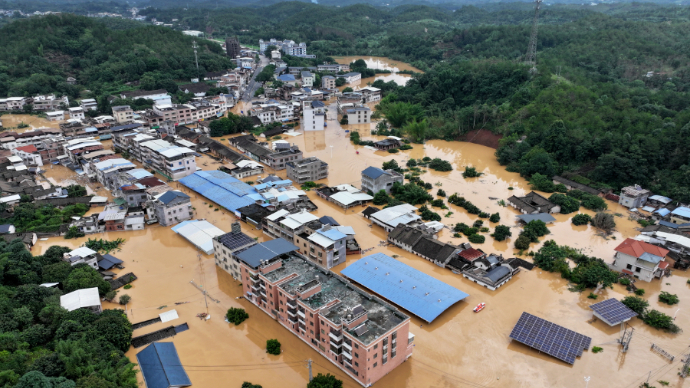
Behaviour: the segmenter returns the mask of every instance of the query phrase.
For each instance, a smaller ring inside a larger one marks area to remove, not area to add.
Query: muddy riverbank
[[[341,225],[351,225],[362,248],[397,256],[398,260],[470,294],[466,300],[450,308],[430,325],[412,316],[411,330],[416,336],[413,357],[377,383],[381,387],[514,387],[535,388],[584,386],[583,376],[591,376],[589,387],[637,387],[653,369],[651,382],[668,380],[673,388],[683,386],[677,375],[680,357],[672,364],[650,351],[651,343],[656,343],[670,353],[680,355],[688,345],[684,334],[672,335],[657,331],[634,319],[630,323],[636,330],[628,353],[623,354],[612,341],[619,337],[619,329],[592,319],[590,294],[569,292],[568,283],[557,275],[539,270],[523,271],[497,291],[490,291],[398,248],[381,246],[387,234],[360,215],[362,208],[344,210],[308,192],[319,209],[313,214],[333,216]],[[175,308],[181,318],[166,324],[159,323],[136,330],[135,337],[172,324],[188,323],[191,329],[171,338],[195,387],[239,387],[244,380],[266,387],[305,387],[308,377],[305,359],[314,359],[314,373],[332,373],[342,380],[346,388],[358,387],[355,382],[257,308],[241,298],[241,286],[229,274],[215,267],[212,255],[199,255],[190,243],[165,227],[153,224],[142,231],[107,233],[90,237],[127,240],[121,251],[112,254],[126,262],[124,271],[135,273],[138,278],[131,289],[119,292],[133,297],[127,308],[131,322],[138,322],[156,317],[160,313]],[[491,148],[471,143],[434,140],[397,154],[371,150],[349,143],[347,131],[358,130],[364,139],[373,139],[370,125],[341,125],[329,119],[327,129],[283,138],[299,146],[307,156],[316,156],[329,164],[330,177],[320,182],[330,185],[348,183],[359,186],[361,170],[369,166],[380,167],[385,160],[396,159],[401,166],[410,158],[437,157],[450,161],[454,169],[449,172],[427,171],[420,176],[426,182],[437,184],[449,195],[458,192],[484,211],[501,214],[501,224],[512,226],[513,238],[497,243],[487,234],[486,243],[474,245],[486,251],[510,257],[514,256],[513,242],[520,230],[515,223],[516,210],[498,205],[499,200],[530,191],[527,182],[516,173],[510,173],[497,163]],[[604,352],[596,354],[588,350],[571,366],[512,341],[507,336],[523,310],[592,337],[592,345],[604,347]],[[637,235],[639,225],[627,219],[627,211],[609,201],[609,211],[623,215],[616,218],[617,232],[605,239],[589,226],[572,226],[571,215],[556,215],[557,221],[546,238],[581,249],[610,262],[614,248],[626,237]],[[677,314],[676,323],[687,333],[690,328],[690,301],[687,283],[688,273],[675,271],[672,277],[642,285],[651,307],[671,315]],[[186,190],[191,195],[197,218],[204,218],[227,232],[235,216],[210,206],[206,199]],[[238,327],[222,321],[228,307],[244,307],[251,317]],[[33,253],[40,254],[53,244],[76,247],[87,239],[68,240],[51,238],[37,243]],[[459,222],[472,223],[477,217],[451,204],[452,215],[441,220],[448,225]],[[662,290],[680,295],[680,304],[675,306],[660,305],[656,299]],[[282,343],[283,352],[279,357],[265,354],[265,341],[275,337]],[[621,298],[629,294],[619,285],[600,293],[599,300],[611,297]],[[479,178],[464,179],[461,174],[465,166],[473,166],[485,174]],[[447,229],[440,234],[441,241],[466,242],[466,238],[454,238]],[[199,164],[203,169],[217,169],[212,159],[204,157]],[[245,233],[263,240],[261,232],[242,224]],[[70,173],[53,171],[47,175],[56,179],[70,179]],[[479,302],[486,302],[487,308],[477,315],[470,310]],[[346,263],[334,268],[337,273],[361,257],[349,256]],[[212,319],[203,322],[194,316],[199,313],[208,311]],[[207,299],[190,281],[203,286],[213,299]],[[139,349],[131,349],[127,354],[134,360]],[[284,169],[277,174],[286,177]],[[107,308],[119,307],[108,303]]]

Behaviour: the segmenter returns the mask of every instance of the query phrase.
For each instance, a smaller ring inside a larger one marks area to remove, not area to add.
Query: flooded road
[[[7,114],[0,116],[0,120],[2,123],[2,128],[5,130],[11,130],[18,133],[22,133],[28,130],[47,127],[50,128],[59,128],[59,122],[55,121],[51,121],[34,115],[22,114]],[[23,128],[16,128],[22,123],[29,125],[29,127]]]
[[[381,387],[522,387],[527,388],[584,387],[583,376],[591,376],[590,388],[635,388],[652,372],[650,383],[665,379],[673,387],[682,387],[683,383],[677,375],[681,356],[671,363],[649,350],[652,342],[670,353],[679,356],[688,352],[687,334],[671,335],[650,328],[637,319],[630,321],[635,330],[629,351],[623,355],[614,341],[619,337],[619,327],[609,327],[600,321],[592,322],[592,313],[588,306],[609,297],[621,298],[629,294],[621,285],[602,291],[597,301],[586,298],[591,289],[581,294],[568,291],[568,283],[558,275],[535,269],[521,272],[497,291],[491,291],[398,248],[380,246],[387,236],[383,229],[369,224],[360,214],[362,208],[343,210],[309,192],[309,196],[319,208],[314,214],[332,216],[342,225],[351,225],[362,248],[395,256],[399,260],[471,295],[452,307],[430,325],[411,317],[411,330],[416,336],[413,357],[375,384]],[[200,255],[190,243],[165,227],[153,224],[142,231],[114,232],[72,240],[53,238],[37,243],[33,253],[40,254],[53,244],[77,247],[88,238],[127,239],[121,251],[112,254],[125,262],[125,272],[134,272],[138,278],[131,289],[118,292],[133,297],[127,308],[131,322],[143,321],[175,308],[180,318],[165,324],[159,323],[136,330],[135,336],[187,322],[191,328],[172,339],[194,387],[238,387],[244,380],[267,387],[305,387],[308,380],[307,359],[312,359],[314,373],[333,373],[349,388],[359,385],[256,307],[241,299],[241,285],[228,274],[215,267],[212,255]],[[307,156],[316,156],[329,164],[330,177],[319,182],[330,185],[349,183],[359,187],[360,172],[368,166],[380,167],[384,161],[394,159],[403,166],[409,158],[437,157],[450,161],[455,169],[449,172],[426,171],[420,178],[435,185],[432,194],[440,187],[449,195],[457,192],[484,211],[501,214],[500,224],[512,226],[513,238],[497,243],[487,234],[486,243],[473,245],[483,250],[514,257],[513,242],[520,230],[515,223],[516,210],[498,205],[499,200],[530,191],[527,182],[516,173],[510,173],[497,163],[491,148],[471,143],[434,140],[397,154],[371,150],[350,144],[347,131],[358,130],[363,139],[373,139],[370,125],[341,125],[330,119],[326,129],[282,138],[299,146]],[[508,336],[523,310],[591,337],[593,346],[601,346],[605,350],[597,355],[588,350],[571,366],[510,340]],[[556,215],[557,222],[549,227],[551,234],[544,238],[575,247],[610,262],[614,248],[626,237],[637,235],[637,224],[628,220],[626,210],[609,201],[609,211],[624,215],[616,218],[617,231],[605,239],[589,226],[572,226],[571,215]],[[647,284],[639,282],[651,307],[677,318],[675,322],[687,333],[690,329],[690,300],[688,296],[688,273],[676,271],[673,276]],[[186,191],[192,198],[197,218],[204,218],[227,232],[235,217],[194,193]],[[451,204],[448,211],[432,209],[440,214],[453,212],[441,221],[448,226],[458,222],[471,223],[478,218]],[[244,307],[251,317],[238,327],[223,322],[223,316],[229,307]],[[680,304],[675,306],[660,305],[656,299],[662,290],[680,295]],[[279,357],[265,354],[265,341],[273,338],[281,341],[283,352]],[[478,178],[464,179],[461,174],[465,166],[473,166],[485,174]],[[447,229],[440,233],[441,241],[467,242],[466,237],[454,238]],[[46,174],[55,179],[70,179],[70,172],[53,169]],[[263,241],[265,236],[245,223],[241,225],[244,232]],[[216,169],[219,165],[205,157],[197,162],[204,169]],[[333,269],[338,272],[361,257],[348,255],[347,262]],[[486,309],[477,315],[470,310],[481,301],[487,304]],[[212,319],[203,322],[194,316],[199,313],[208,311]],[[210,294],[208,300],[190,281],[203,286]],[[139,349],[131,349],[127,354],[133,361]],[[108,303],[105,308],[119,307]],[[284,169],[277,174],[286,177]],[[256,176],[244,179],[255,181]],[[533,244],[532,251],[541,245]]]
[[[388,74],[378,74],[373,77],[362,78],[361,81],[351,84],[346,85],[354,88],[357,86],[362,87],[377,80],[381,80],[385,82],[395,81],[399,86],[404,86],[411,77],[411,75],[398,73],[400,71],[410,71],[422,73],[422,71],[404,62],[396,61],[386,57],[358,56],[348,56],[344,57],[333,57],[338,63],[345,64],[349,64],[359,59],[363,59],[366,63],[369,69],[388,70],[392,72]]]

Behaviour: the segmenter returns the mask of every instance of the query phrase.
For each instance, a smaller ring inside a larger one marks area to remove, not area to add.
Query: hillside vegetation
[[[96,19],[66,14],[16,20],[0,29],[0,87],[0,96],[20,96],[55,92],[75,98],[83,88],[91,89],[96,95],[126,89],[125,83],[139,80],[143,89],[162,88],[172,91],[177,88],[174,80],[187,80],[197,77],[191,38],[171,29],[138,24],[137,28],[111,29]],[[199,50],[199,73],[203,75],[207,71],[216,71],[230,67],[230,62],[218,44],[205,40],[198,40]],[[68,75],[77,78],[77,85],[70,85],[65,82]]]

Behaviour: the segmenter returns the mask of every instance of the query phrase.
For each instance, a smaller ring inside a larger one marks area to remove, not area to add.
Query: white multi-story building
[[[264,124],[275,122],[284,122],[294,120],[294,106],[290,104],[268,103],[270,104],[262,104],[250,110],[250,116],[255,116]]]
[[[80,106],[84,111],[93,110],[97,110],[97,103],[95,99],[82,99],[80,102]]]
[[[350,84],[361,80],[361,73],[355,72],[351,72],[346,74],[338,76],[345,79],[346,83]]]
[[[69,101],[67,96],[57,97],[53,94],[48,95],[40,95],[33,97],[33,109],[37,111],[51,111],[60,109],[62,103],[63,104],[68,107],[69,105]]]
[[[359,106],[355,107],[346,109],[346,113],[348,117],[348,124],[356,124],[371,123],[371,113],[372,115],[371,109],[365,106]]]
[[[158,221],[160,225],[166,226],[170,226],[189,219],[193,218],[193,209],[190,198],[187,194],[174,190],[169,190],[167,192],[155,195],[149,194],[150,200],[146,205],[148,215],[150,220],[154,218]]]
[[[85,119],[85,112],[83,108],[79,107],[71,107],[73,108],[69,108],[69,111],[70,119],[83,120]]]
[[[110,190],[114,190],[118,188],[117,184],[118,182],[117,177],[120,173],[138,168],[131,162],[122,158],[116,158],[112,159],[108,159],[104,161],[93,163],[92,171],[96,173],[96,178],[102,185]]]
[[[320,101],[310,101],[305,103],[305,105],[303,114],[304,118],[303,122],[305,131],[313,131],[324,130],[325,125],[326,109],[325,105]]]
[[[58,111],[46,112],[46,118],[50,121],[64,121],[65,119],[65,112],[61,110]]]
[[[305,87],[313,87],[314,77],[312,73],[308,71],[302,71],[301,74],[302,86]]]
[[[133,121],[134,117],[133,118],[134,113],[132,109],[129,105],[125,105],[121,106],[113,106],[112,109],[113,115],[118,123],[125,123]]]
[[[24,106],[30,102],[30,98],[22,97],[8,97],[10,98],[0,99],[0,111],[11,111],[22,110]]]
[[[364,103],[372,102],[376,102],[381,100],[381,90],[378,88],[373,87],[369,86],[367,86],[360,89],[359,92],[362,94]]]
[[[42,166],[43,164],[42,158],[37,148],[33,145],[29,145],[12,149],[12,154],[13,154],[19,157],[23,160],[25,165],[29,167],[33,167]]]
[[[187,147],[179,147],[161,139],[153,140],[141,143],[141,157],[140,161],[146,165],[149,165],[163,175],[173,180],[178,180],[196,172],[195,152]]]

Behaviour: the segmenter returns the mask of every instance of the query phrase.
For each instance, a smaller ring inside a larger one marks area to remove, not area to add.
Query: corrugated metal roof
[[[256,193],[256,190],[252,187],[227,174],[220,171],[198,171],[193,174],[179,180],[180,183],[231,211],[235,211],[240,208],[256,202],[252,199],[247,197],[248,194]]]
[[[146,170],[144,169],[139,168],[128,171],[127,174],[138,180],[141,179],[152,176],[153,174]]]
[[[665,208],[662,208],[657,210],[656,209],[655,213],[660,215],[660,216],[664,217],[672,212],[670,210]]]
[[[191,381],[185,371],[180,360],[173,342],[154,342],[136,355],[147,388],[158,388],[183,387],[192,385]]]
[[[60,301],[61,307],[65,308],[68,311],[72,311],[84,307],[92,307],[101,305],[99,293],[97,286],[92,288],[80,289],[61,296]]]
[[[517,218],[526,223],[528,223],[535,220],[539,220],[544,222],[545,223],[551,223],[556,221],[555,217],[547,213],[540,213],[536,214],[525,214],[517,216]]]
[[[349,278],[427,321],[431,322],[452,305],[470,295],[446,284],[393,258],[381,253],[377,253],[361,259],[342,270],[341,274]]]
[[[346,191],[342,191],[337,193],[330,196],[330,198],[345,206],[355,203],[359,201],[369,201],[373,199],[373,197],[367,194],[363,193],[351,193]]]
[[[174,232],[178,233],[207,254],[210,254],[214,252],[213,244],[212,242],[213,238],[224,234],[224,232],[207,221],[203,220],[191,220],[189,221],[184,221],[171,228]]]
[[[330,239],[335,240],[339,240],[347,237],[347,236],[336,229],[332,228],[328,230],[324,230],[323,228],[316,231],[317,233],[329,238]]]
[[[687,218],[690,218],[690,208],[684,207],[679,207],[677,208],[671,212],[672,215],[676,215]]]
[[[403,204],[395,206],[384,209],[370,215],[370,217],[375,219],[381,222],[387,223],[399,217],[404,214],[412,213],[416,212],[417,208],[409,204]]]
[[[312,233],[308,238],[310,241],[324,248],[327,248],[335,243],[336,242],[332,239],[318,233]]]
[[[669,198],[664,196],[658,195],[654,195],[652,196],[647,199],[652,200],[653,200],[667,204],[671,202],[673,200]]]

